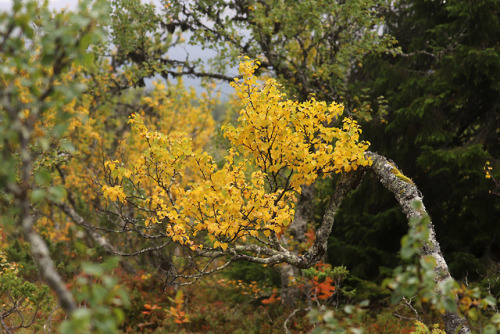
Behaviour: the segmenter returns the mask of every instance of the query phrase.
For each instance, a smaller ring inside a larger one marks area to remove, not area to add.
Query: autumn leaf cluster
[[[274,238],[282,234],[293,219],[296,197],[301,191],[301,187],[331,173],[348,172],[371,163],[363,155],[369,144],[359,140],[361,130],[354,119],[346,118],[339,122],[344,108],[336,103],[327,104],[314,99],[301,103],[287,99],[276,80],[270,79],[263,83],[253,74],[259,62],[243,59],[240,65],[241,79],[237,79],[232,83],[242,107],[236,124],[222,126],[223,133],[232,145],[222,162],[207,153],[191,134],[177,128],[167,132],[149,128],[140,112],[133,114],[129,119],[132,129],[131,137],[141,149],[139,153],[130,154],[127,161],[109,161],[104,164],[117,183],[101,186],[104,197],[121,205],[130,204],[140,209],[146,229],[163,223],[167,235],[175,241],[189,246],[193,249],[226,249],[249,239]],[[151,107],[159,106],[153,96],[146,101]]]

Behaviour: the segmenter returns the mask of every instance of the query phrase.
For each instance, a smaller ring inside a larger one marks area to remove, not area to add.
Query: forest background
[[[332,1],[164,1],[157,7],[137,0],[82,2],[77,9],[53,11],[37,2],[14,1],[11,11],[0,14],[1,122],[1,242],[0,315],[2,331],[125,332],[257,332],[358,331],[388,333],[424,332],[437,323],[451,334],[445,314],[464,316],[473,332],[495,333],[500,323],[496,302],[500,295],[499,159],[500,11],[499,1]],[[409,215],[374,171],[377,161],[391,166],[394,177],[413,190],[426,205],[412,204],[419,215],[408,222]],[[190,58],[173,59],[169,50],[189,43],[216,53],[208,62]],[[257,135],[271,126],[257,122],[264,109],[276,116],[274,129],[289,129],[275,144]],[[440,286],[442,272],[424,255],[442,252],[452,277],[459,282]],[[234,95],[222,103],[217,94],[218,82],[235,82],[230,69],[241,68]],[[205,91],[199,94],[184,87],[182,77],[201,77]],[[287,157],[280,165],[271,163],[276,154]],[[335,218],[326,230],[325,221],[331,211]],[[434,229],[439,246],[431,243]]]

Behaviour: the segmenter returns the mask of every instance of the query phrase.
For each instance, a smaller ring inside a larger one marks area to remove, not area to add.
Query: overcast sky
[[[202,50],[201,47],[195,46],[186,46],[184,47],[177,47],[169,50],[170,59],[185,60],[188,53],[190,59],[209,59],[217,54],[211,50]],[[49,8],[56,9],[68,8],[72,9],[77,8],[78,0],[49,0]],[[186,78],[183,78],[185,85],[194,87],[199,94],[201,92],[200,81],[202,80],[184,77]],[[221,98],[223,99],[227,98],[228,94],[231,94],[233,90],[227,83],[219,83],[218,88],[221,92]],[[0,0],[0,11],[10,11],[14,0]],[[159,0],[148,1],[149,4],[151,2],[159,4]],[[236,75],[237,71],[233,71],[231,74]],[[153,80],[148,80],[148,84]]]

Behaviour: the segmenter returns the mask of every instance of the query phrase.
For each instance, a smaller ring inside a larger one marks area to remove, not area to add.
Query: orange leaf
[[[261,303],[267,305],[267,304],[271,304],[280,300],[280,297],[276,297],[276,293],[272,293],[274,294],[269,297],[270,298],[264,299],[262,300]]]
[[[315,283],[316,287],[316,294],[318,295],[318,299],[325,300],[329,298],[334,292],[335,290],[335,286],[333,286],[333,281],[330,277],[326,278],[324,282],[319,283]]]

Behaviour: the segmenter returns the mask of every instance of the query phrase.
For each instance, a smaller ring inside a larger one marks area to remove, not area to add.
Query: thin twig
[[[302,311],[309,311],[312,309],[308,307],[309,308],[298,308],[291,312],[285,320],[283,324],[283,327],[286,334],[291,334],[291,333],[288,327],[288,322],[294,317],[297,312]]]

